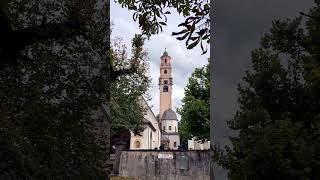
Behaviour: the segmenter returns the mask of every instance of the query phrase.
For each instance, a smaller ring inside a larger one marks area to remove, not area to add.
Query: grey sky
[[[201,55],[202,51],[199,47],[191,50],[187,50],[184,42],[179,42],[176,38],[171,36],[171,33],[181,30],[176,26],[185,20],[180,15],[173,11],[172,14],[168,16],[168,22],[166,27],[164,27],[163,32],[157,35],[152,36],[149,41],[148,39],[144,46],[149,55],[150,63],[150,75],[152,78],[152,86],[149,92],[152,97],[152,100],[148,102],[155,114],[159,114],[159,92],[158,85],[159,71],[160,59],[166,47],[168,54],[172,57],[173,73],[173,107],[179,107],[181,104],[181,100],[184,95],[184,89],[191,74],[196,67],[200,67],[206,64],[210,51],[205,55]],[[131,40],[135,33],[140,33],[138,23],[133,21],[131,12],[117,4],[112,0],[111,3],[111,21],[113,24],[111,38],[118,37],[122,38],[128,49],[128,54],[130,54]]]
[[[236,89],[243,76],[245,71],[250,67],[250,62],[251,50],[259,47],[259,41],[263,33],[267,32],[271,26],[273,19],[297,17],[300,11],[306,12],[313,4],[313,0],[225,0],[221,0],[214,3],[214,13],[211,17],[214,22],[214,34],[212,34],[214,40],[212,44],[213,70],[212,76],[214,80],[214,86],[212,90],[214,108],[213,113],[211,130],[214,131],[214,139],[221,144],[228,144],[228,140],[227,135],[232,133],[226,128],[226,121],[231,119],[234,115],[237,108],[237,98],[238,94]],[[216,171],[216,179],[226,179],[226,171]]]

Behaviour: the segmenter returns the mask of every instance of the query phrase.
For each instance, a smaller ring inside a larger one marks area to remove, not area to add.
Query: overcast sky
[[[152,107],[155,115],[159,114],[159,89],[158,84],[160,59],[166,47],[169,55],[172,59],[173,73],[173,108],[181,106],[181,101],[184,95],[184,89],[191,74],[196,67],[201,67],[206,64],[209,57],[209,52],[203,56],[200,47],[191,50],[187,50],[184,42],[179,42],[176,38],[171,36],[172,32],[176,32],[182,30],[176,26],[185,20],[172,10],[172,14],[168,16],[168,22],[162,33],[153,36],[148,40],[146,42],[144,46],[149,55],[150,63],[150,75],[152,78],[152,84],[149,93],[152,96],[152,100],[147,103]],[[122,8],[112,0],[111,1],[111,21],[113,24],[111,38],[119,37],[122,38],[128,49],[128,53],[130,54],[131,48],[131,40],[135,33],[140,33],[138,23],[133,21],[131,12],[126,9]]]
[[[251,51],[259,47],[259,43],[260,39],[265,32],[269,32],[273,20],[278,19],[292,18],[299,15],[299,11],[308,12],[308,10],[313,4],[313,0],[227,0],[222,1],[217,1],[215,4],[215,13],[213,19],[215,23],[212,48],[213,64],[214,65],[213,70],[214,87],[212,90],[214,97],[214,103],[216,103],[215,110],[218,116],[226,121],[232,118],[238,106],[237,101],[238,93],[236,89],[238,85],[241,81],[245,71],[249,69],[251,64]]]
[[[291,18],[299,15],[300,10],[306,12],[313,4],[313,0],[221,0],[219,1],[214,1],[214,14],[210,14],[214,22],[214,30],[212,35],[214,40],[212,45],[213,67],[213,71],[212,76],[214,80],[214,88],[212,89],[213,101],[213,117],[211,129],[214,135],[215,141],[221,144],[228,144],[228,136],[232,133],[226,126],[226,121],[233,117],[238,106],[237,101],[238,93],[236,89],[237,85],[241,80],[246,69],[250,68],[251,62],[250,58],[251,50],[259,47],[259,41],[263,33],[268,32],[271,26],[273,19],[286,18]],[[226,171],[216,172],[216,179],[226,179]]]

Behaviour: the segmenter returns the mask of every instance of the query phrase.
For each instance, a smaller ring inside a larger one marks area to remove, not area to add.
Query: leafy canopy
[[[128,60],[126,53],[126,47],[122,44],[120,40],[115,41],[112,47],[112,64],[115,69],[120,71],[124,69],[128,69],[135,68],[130,73],[119,76],[116,80],[112,82],[110,92],[111,90],[111,100],[112,122],[112,134],[124,128],[132,131],[139,134],[143,129],[143,119],[145,110],[141,102],[141,98],[145,96],[148,89],[149,89],[151,80],[148,73],[149,67],[147,53],[143,48],[145,38],[141,35],[136,35],[132,40],[132,57]]]
[[[229,128],[239,131],[239,136],[231,138],[233,148],[227,148],[223,152],[216,146],[214,159],[221,165],[229,170],[229,179],[234,180],[257,179],[316,179],[320,176],[319,172],[320,128],[320,111],[319,107],[320,103],[320,69],[319,52],[320,25],[318,20],[320,16],[320,4],[316,0],[316,6],[311,9],[305,22],[301,16],[291,19],[273,21],[271,30],[262,37],[260,47],[252,51],[252,69],[247,71],[244,78],[245,83],[238,86],[240,107],[233,119],[229,121]]]
[[[209,103],[210,93],[210,64],[208,64],[201,68],[196,68],[189,79],[187,85],[185,89],[185,95],[182,101],[183,104],[182,107],[178,109],[178,112],[181,116],[180,126],[180,130],[181,138],[184,143],[187,143],[187,140],[194,137],[200,141],[208,141],[210,132],[210,112],[209,107],[210,107]]]
[[[108,123],[109,117],[102,114],[99,110],[102,104],[107,104],[110,96],[108,89],[109,71],[108,49],[109,51],[108,35],[109,29],[108,22],[105,18],[109,8],[107,3],[103,3],[101,9],[96,9],[96,1],[87,1],[80,3],[76,1],[64,1],[13,1],[7,9],[1,9],[1,23],[10,26],[1,26],[1,36],[9,35],[0,44],[0,56],[6,60],[0,70],[0,137],[1,147],[0,156],[1,172],[0,179],[106,179],[110,171],[108,163],[109,156],[108,131]],[[74,8],[77,13],[77,18],[81,19],[81,32],[73,33],[77,26],[69,26],[68,22],[77,22],[74,18]],[[16,46],[11,46],[10,41],[16,40]],[[56,11],[62,12],[56,15]]]

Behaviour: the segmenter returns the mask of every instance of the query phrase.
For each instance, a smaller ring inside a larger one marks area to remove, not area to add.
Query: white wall
[[[160,130],[154,131],[153,132],[152,128],[146,125],[144,130],[145,131],[141,132],[141,136],[136,135],[135,137],[131,131],[131,138],[130,145],[130,149],[150,149],[159,148],[160,144],[158,136],[159,137],[158,131]],[[140,141],[140,148],[135,148],[135,141],[138,140]],[[149,135],[152,134],[152,136]]]
[[[208,141],[204,143],[199,142],[195,140],[195,138],[190,139],[192,140],[188,140],[188,149],[191,150],[209,150],[210,148],[210,141]]]
[[[161,126],[162,130],[165,125],[165,131],[168,132],[172,132],[170,133],[175,132],[179,132],[178,125],[178,121],[176,120],[162,120],[162,126],[161,124],[162,128]],[[171,130],[169,130],[169,126],[171,126]]]
[[[161,127],[163,131],[164,128],[162,127],[165,127],[165,132],[172,133],[177,133],[179,132],[178,125],[178,121],[176,120],[162,120],[161,123],[162,121]],[[164,135],[169,138],[169,148],[172,149],[178,149],[179,144],[180,146],[180,141],[179,134],[176,134],[172,135]],[[176,147],[174,147],[174,142],[176,142]],[[169,128],[171,125],[171,129]]]
[[[145,106],[147,109],[146,113],[144,117],[146,119],[150,121],[155,129],[156,129],[156,131],[152,131],[152,130],[150,127],[149,134],[149,139],[150,137],[150,133],[152,133],[152,140],[150,140],[150,149],[159,148],[160,144],[160,133],[159,124],[154,114],[149,107],[145,101]],[[147,131],[146,133],[148,133]]]
[[[180,140],[179,135],[169,135],[169,142],[170,140],[169,145],[170,149],[178,149],[178,146],[180,146]],[[178,143],[177,144],[176,147],[174,147],[174,142]]]
[[[158,121],[157,121],[155,116],[152,112],[145,100],[142,99],[142,102],[146,110],[144,117],[146,119],[152,124],[155,129],[155,132],[149,125],[145,125],[145,128],[143,132],[141,132],[141,136],[134,136],[134,135],[131,131],[131,136],[130,149],[137,149],[134,144],[136,140],[139,140],[141,144],[141,147],[138,149],[150,149],[159,148],[161,139],[161,135]],[[149,135],[152,134],[152,136]]]

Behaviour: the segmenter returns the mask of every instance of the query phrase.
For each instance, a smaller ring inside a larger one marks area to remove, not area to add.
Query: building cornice
[[[163,55],[162,54],[161,59],[165,57],[169,57],[171,60],[171,56],[167,55]]]
[[[161,121],[178,121],[178,119],[161,119]]]
[[[179,135],[179,133],[177,132],[163,132],[163,135]]]

